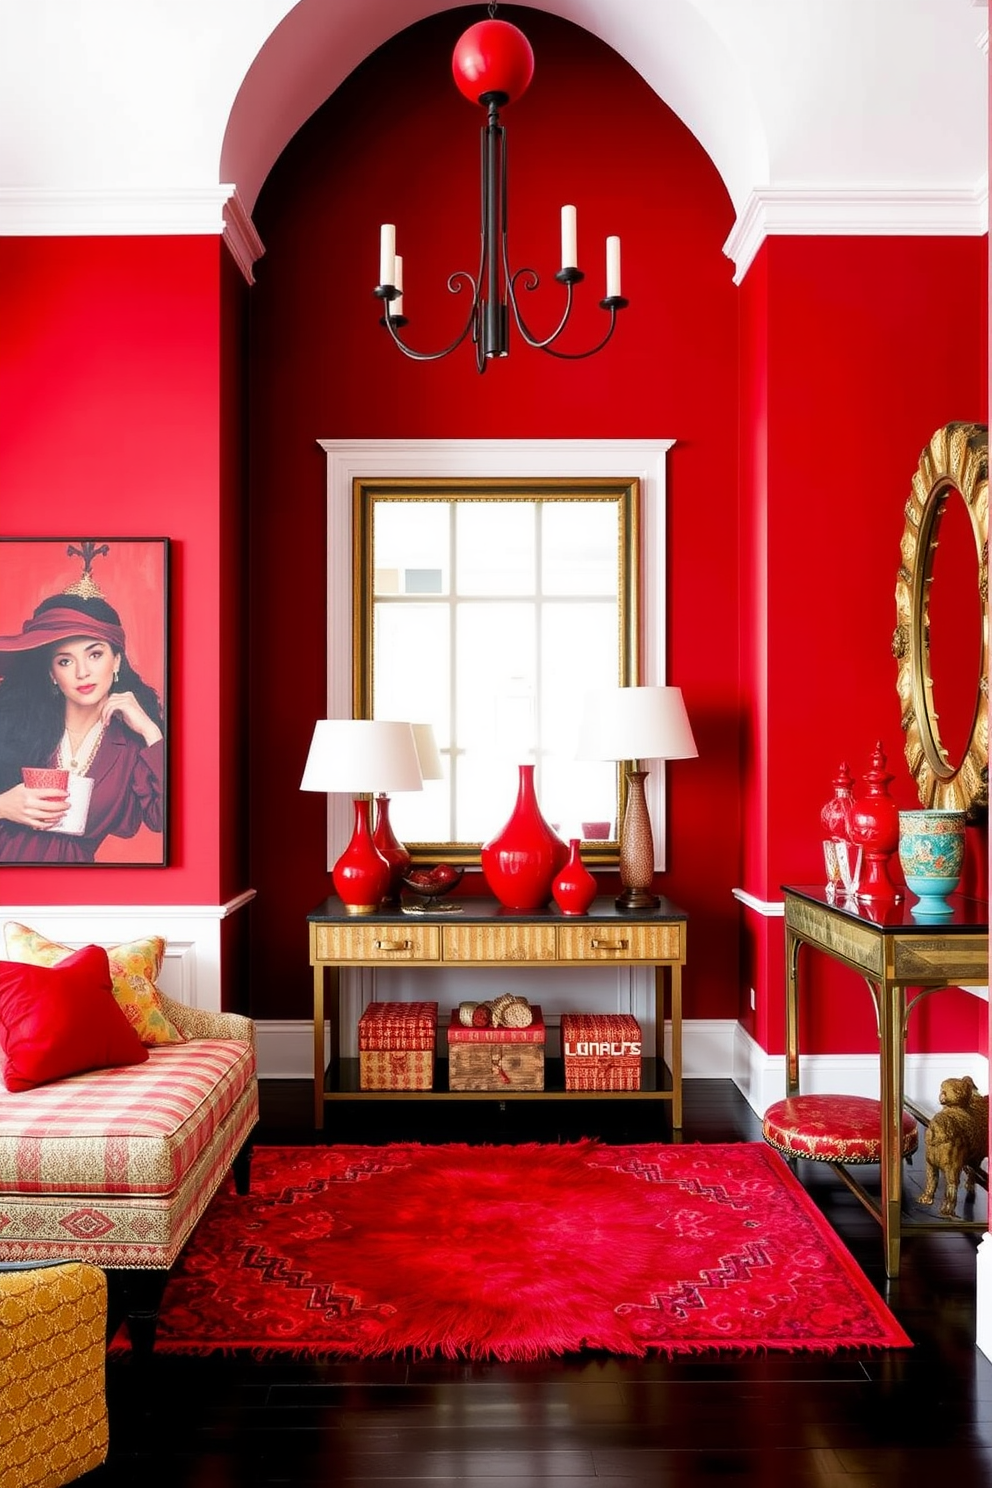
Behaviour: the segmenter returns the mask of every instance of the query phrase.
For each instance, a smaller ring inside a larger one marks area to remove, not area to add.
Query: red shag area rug
[[[413,1144],[255,1149],[250,1197],[237,1197],[231,1185],[215,1197],[167,1285],[156,1342],[158,1352],[250,1351],[257,1355],[372,1357],[405,1353],[474,1359],[529,1360],[586,1349],[628,1355],[689,1353],[708,1349],[817,1351],[912,1344],[779,1155],[763,1144],[609,1146],[583,1140],[569,1145],[478,1146]]]

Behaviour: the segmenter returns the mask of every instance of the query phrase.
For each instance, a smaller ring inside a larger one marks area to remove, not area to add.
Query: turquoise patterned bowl
[[[965,812],[957,810],[921,809],[899,812],[899,858],[908,888],[920,901],[911,908],[914,916],[946,916],[953,911],[946,897],[957,889],[963,868],[965,836]]]

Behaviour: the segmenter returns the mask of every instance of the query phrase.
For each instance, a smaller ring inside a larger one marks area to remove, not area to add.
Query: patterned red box
[[[360,1090],[432,1090],[433,1082],[438,1006],[436,1002],[371,1003],[362,1014],[358,1025]]]
[[[361,1015],[358,1025],[359,1050],[433,1050],[435,1046],[438,1010],[438,1002],[385,1002],[369,1004]]]
[[[641,1063],[642,1043],[640,1026],[631,1014],[567,1013],[561,1017],[561,1045],[564,1062],[566,1090],[639,1090],[641,1086]]]

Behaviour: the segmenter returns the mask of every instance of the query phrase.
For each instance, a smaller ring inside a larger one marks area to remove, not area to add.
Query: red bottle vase
[[[389,888],[390,878],[390,866],[375,847],[370,822],[370,801],[357,798],[354,803],[355,825],[351,840],[331,871],[335,889],[347,913],[354,914],[373,913],[380,905]]]
[[[378,851],[390,867],[390,880],[383,902],[391,906],[399,905],[403,879],[410,870],[412,862],[411,855],[402,842],[397,839],[392,829],[389,817],[389,797],[385,794],[379,794],[376,798],[376,816],[373,840]]]
[[[894,900],[902,898],[902,892],[890,875],[890,863],[897,854],[899,837],[898,807],[888,793],[888,785],[894,778],[886,769],[886,756],[879,742],[871,757],[872,768],[863,777],[867,786],[866,793],[855,800],[850,819],[850,841],[863,849],[863,867],[857,894],[858,900]]]
[[[582,915],[586,914],[596,894],[597,888],[596,880],[583,863],[580,851],[580,838],[571,838],[569,844],[569,854],[568,859],[553,883],[552,890],[555,901],[564,915]]]
[[[481,863],[483,874],[492,893],[505,908],[522,912],[530,912],[545,907],[551,895],[552,883],[568,857],[568,848],[541,815],[534,788],[534,765],[520,765],[518,794],[513,813],[501,831],[481,848]]]

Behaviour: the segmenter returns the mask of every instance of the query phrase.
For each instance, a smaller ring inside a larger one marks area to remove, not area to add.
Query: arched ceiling
[[[520,7],[544,9],[586,28],[627,59],[700,140],[726,184],[744,234],[749,213],[786,217],[802,232],[829,203],[844,198],[848,215],[870,199],[873,221],[891,214],[893,231],[982,231],[987,209],[987,0],[515,0]],[[125,230],[165,198],[192,223],[204,202],[213,211],[233,186],[247,215],[274,160],[301,124],[372,50],[417,19],[455,6],[424,0],[174,0],[165,5],[115,0],[33,0],[0,10],[0,232],[71,230],[70,219],[95,215],[103,231]]]

